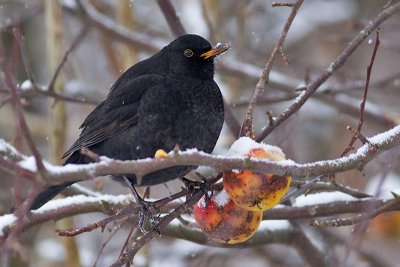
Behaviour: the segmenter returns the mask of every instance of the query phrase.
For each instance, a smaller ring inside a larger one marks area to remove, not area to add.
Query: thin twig
[[[279,55],[285,39],[296,15],[304,0],[298,0],[293,6],[290,14],[284,26],[281,34],[275,45],[273,50],[263,70],[261,77],[256,86],[254,94],[249,104],[245,119],[242,125],[241,129],[240,136],[253,136],[253,110],[258,98],[262,95],[265,86],[269,80],[269,75],[272,68],[272,65],[277,55]]]
[[[26,99],[38,97],[42,96],[52,98],[55,100],[59,101],[63,101],[72,103],[83,104],[95,105],[99,104],[99,101],[90,99],[86,99],[81,97],[71,97],[64,94],[59,94],[61,93],[47,91],[47,89],[43,90],[41,89],[35,90],[32,86],[32,89],[28,89],[24,90],[18,89],[17,92],[18,97],[21,98]],[[11,97],[7,96],[1,101],[0,102],[0,108],[1,108],[9,102],[11,101]]]
[[[300,220],[332,216],[349,213],[357,213],[369,211],[372,206],[377,208],[381,207],[387,203],[387,200],[381,200],[370,198],[366,199],[360,200],[336,201],[328,203],[320,204],[313,204],[305,206],[295,207],[297,206],[291,207],[275,208],[265,211],[263,215],[263,219],[268,220],[281,220],[285,219],[292,220]],[[394,207],[394,206],[389,209],[386,208],[385,211],[400,210],[400,206]]]
[[[360,222],[371,219],[382,213],[393,209],[394,208],[398,207],[400,204],[400,198],[396,198],[390,201],[389,201],[385,204],[374,210],[361,215],[359,215],[353,218],[336,219],[330,220],[315,220],[310,223],[311,226],[320,227],[336,227],[349,226],[360,223]]]
[[[333,192],[331,191],[341,192],[351,196],[355,198],[365,198],[372,197],[372,196],[368,194],[353,188],[339,184],[336,181],[322,182],[317,181],[312,183],[310,187],[306,188],[308,189],[304,191],[305,195],[314,193],[323,192]],[[296,188],[300,188],[306,184],[308,184],[313,181],[306,180],[304,180],[292,179],[291,186]]]
[[[226,124],[228,127],[230,131],[235,138],[238,136],[239,136],[241,126],[239,122],[235,116],[232,110],[232,108],[224,99],[224,117]]]
[[[120,254],[119,252],[118,259],[124,253],[124,249],[126,251],[129,244],[130,239],[134,236],[136,237],[137,235],[141,233],[140,227],[137,225],[132,225],[130,230],[121,249]]]
[[[93,265],[93,267],[96,267],[97,263],[100,258],[100,256],[105,248],[106,248],[106,246],[111,240],[115,235],[121,228],[121,224],[113,230],[110,235],[106,240],[106,241],[102,243],[101,248],[98,253],[96,257],[96,259]]]
[[[342,95],[330,96],[323,96],[319,97],[320,100],[329,105],[340,111],[340,113],[349,115],[355,117],[359,112],[359,106],[355,98],[341,94]],[[384,107],[375,105],[372,108],[370,103],[366,108],[364,112],[365,117],[372,122],[380,125],[385,128],[389,127],[393,127],[400,123],[400,121],[395,113],[390,112],[384,109]]]
[[[29,59],[28,58],[28,54],[27,50],[25,46],[25,42],[22,41],[23,39],[22,35],[18,27],[14,34],[15,34],[15,39],[18,43],[20,48],[20,52],[23,63],[25,70],[26,74],[28,78],[31,82],[32,86],[35,90],[38,89],[32,70]]]
[[[272,7],[293,7],[294,4],[293,3],[281,2],[274,2],[270,5],[272,5]]]
[[[73,41],[68,49],[66,50],[60,63],[57,67],[47,87],[47,90],[51,92],[55,92],[54,87],[55,83],[60,72],[62,68],[67,60],[69,55],[82,41],[87,34],[88,32],[88,26],[86,23],[77,36]]]
[[[353,149],[353,146],[355,142],[358,138],[358,134],[361,134],[361,130],[364,122],[364,118],[365,106],[367,98],[370,81],[370,80],[372,69],[375,59],[376,54],[380,44],[379,34],[379,30],[377,30],[376,33],[375,45],[374,46],[373,51],[370,62],[367,68],[367,74],[365,84],[364,92],[362,101],[360,105],[359,120],[356,132],[352,137],[349,143],[345,149],[341,154],[340,156],[342,156],[346,155],[349,151]]]

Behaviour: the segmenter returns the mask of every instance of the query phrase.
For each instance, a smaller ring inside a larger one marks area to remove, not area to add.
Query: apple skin
[[[216,242],[221,243],[233,244],[243,242],[247,240],[257,231],[262,219],[262,211],[250,211],[242,208],[236,204],[236,203],[229,199],[221,205],[212,197],[209,201],[206,208],[204,197],[194,206],[193,214],[197,224],[205,235],[210,239]]]
[[[280,176],[269,173],[260,173],[249,170],[231,170],[223,172],[223,185],[225,190],[231,199],[238,205],[248,210],[255,211],[262,211],[267,210],[278,204],[288,191],[290,186],[291,180],[291,176]],[[284,154],[274,153],[270,153],[263,148],[256,148],[249,151],[245,156],[259,158],[265,158],[278,161],[281,160],[285,160]]]

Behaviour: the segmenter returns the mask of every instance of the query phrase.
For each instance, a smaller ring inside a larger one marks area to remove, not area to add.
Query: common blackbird
[[[198,35],[188,34],[176,39],[153,56],[134,65],[122,74],[111,88],[107,98],[97,106],[86,118],[80,127],[82,131],[76,142],[62,156],[67,158],[64,164],[83,164],[93,162],[93,159],[80,153],[81,148],[88,148],[98,155],[123,160],[129,160],[153,157],[158,148],[170,152],[177,144],[181,150],[192,148],[211,153],[219,136],[224,120],[224,112],[222,96],[218,86],[213,79],[214,73],[214,57],[229,49],[229,45],[218,45],[214,49],[208,41]],[[163,183],[183,176],[198,166],[177,166],[164,169],[145,175],[141,180],[140,186],[148,186]],[[33,202],[30,209],[37,209],[74,182],[69,182],[58,185],[51,186],[39,194]],[[137,185],[137,180],[135,174],[128,174],[124,176],[132,186]]]

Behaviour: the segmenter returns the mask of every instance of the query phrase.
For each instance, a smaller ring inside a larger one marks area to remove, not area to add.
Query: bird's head
[[[163,52],[167,58],[169,65],[169,69],[175,74],[207,79],[209,78],[213,78],[214,70],[214,58],[229,49],[229,44],[219,44],[213,48],[207,40],[197,35],[187,34],[176,39],[163,49]]]

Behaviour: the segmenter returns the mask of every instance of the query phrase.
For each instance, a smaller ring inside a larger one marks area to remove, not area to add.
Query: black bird
[[[93,159],[80,153],[81,148],[88,148],[98,155],[123,160],[129,160],[153,157],[158,148],[170,152],[177,144],[181,150],[192,148],[211,153],[219,136],[224,120],[223,98],[218,86],[213,79],[214,73],[214,57],[229,49],[228,45],[217,45],[214,49],[208,41],[198,35],[188,34],[176,39],[153,56],[134,65],[122,74],[111,88],[107,98],[96,107],[86,118],[80,127],[82,131],[78,139],[65,153],[62,158],[68,157],[64,164],[83,164],[93,162]],[[148,186],[162,183],[182,177],[198,166],[178,166],[160,170],[146,175],[142,178],[140,186]],[[74,183],[70,182],[51,186],[37,196],[31,205],[31,209],[38,209],[64,189]],[[134,174],[125,175],[132,187],[138,183]]]

